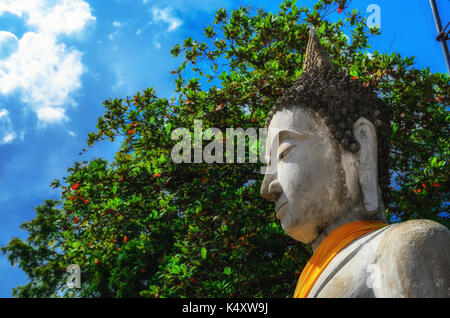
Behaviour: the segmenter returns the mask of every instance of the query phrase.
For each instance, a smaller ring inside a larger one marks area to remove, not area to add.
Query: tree
[[[178,141],[171,139],[171,132],[178,127],[187,127],[192,133],[194,119],[202,120],[203,128],[216,127],[224,131],[228,127],[262,127],[268,112],[275,102],[300,77],[309,28],[313,26],[336,67],[347,71],[353,79],[373,88],[393,113],[391,166],[392,180],[391,203],[387,209],[387,217],[394,222],[416,218],[429,218],[449,226],[448,214],[444,214],[448,200],[449,111],[449,79],[447,74],[433,74],[427,69],[415,69],[413,58],[375,51],[372,56],[367,55],[368,37],[379,34],[379,30],[367,26],[365,18],[356,9],[349,13],[347,1],[320,0],[313,8],[297,7],[294,1],[286,0],[276,14],[242,8],[228,12],[222,9],[216,13],[214,23],[204,28],[204,42],[189,38],[172,49],[173,56],[184,55],[184,60],[174,72],[177,97],[170,100],[158,97],[154,89],[149,88],[137,93],[133,98],[109,99],[104,102],[105,112],[98,120],[97,131],[89,134],[87,144],[92,147],[98,140],[123,138],[123,142],[112,163],[102,159],[74,163],[64,178],[52,182],[51,187],[61,190],[61,200],[48,200],[36,209],[37,217],[21,226],[30,234],[26,242],[14,237],[2,250],[13,264],[17,263],[30,279],[29,283],[14,289],[14,296],[25,297],[77,296],[97,297],[291,297],[302,268],[311,255],[310,247],[289,239],[275,220],[273,205],[261,199],[259,193],[262,177],[259,171],[261,163],[220,163],[174,164],[171,159],[171,150]],[[66,269],[72,263],[81,267],[81,289],[68,289],[66,285]],[[330,22],[326,17],[337,10],[343,17],[337,22]],[[347,42],[343,32],[346,28],[351,30],[351,43]]]

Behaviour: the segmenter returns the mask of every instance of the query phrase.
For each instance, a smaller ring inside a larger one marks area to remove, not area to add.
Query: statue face
[[[291,109],[282,109],[275,114],[271,121],[267,137],[266,150],[266,157],[271,159],[271,164],[276,170],[270,174],[266,174],[261,189],[261,193],[264,198],[275,202],[276,217],[280,219],[283,230],[294,239],[308,244],[317,237],[320,231],[343,214],[348,207],[344,198],[347,192],[345,174],[342,169],[340,149],[325,125],[317,114],[311,110],[306,108],[295,107]],[[277,137],[279,141],[277,146]]]

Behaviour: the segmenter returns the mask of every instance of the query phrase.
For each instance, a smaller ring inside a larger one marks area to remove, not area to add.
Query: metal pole
[[[429,0],[433,15],[435,21],[436,27],[438,33],[438,37],[442,32],[442,26],[437,6],[435,0]],[[450,75],[450,56],[446,38],[445,37],[441,37],[438,41],[442,42],[441,43],[442,48],[447,67],[448,72]]]

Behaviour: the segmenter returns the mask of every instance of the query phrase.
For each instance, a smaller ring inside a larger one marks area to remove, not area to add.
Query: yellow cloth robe
[[[364,221],[358,221],[346,224],[338,228],[329,234],[321,243],[303,270],[299,278],[296,289],[294,294],[294,298],[306,298],[320,275],[335,256],[346,246],[356,239],[363,235],[381,228],[388,225],[379,221],[369,220]]]

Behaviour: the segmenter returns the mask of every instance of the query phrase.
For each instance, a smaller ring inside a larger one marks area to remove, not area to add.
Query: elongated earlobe
[[[371,122],[364,118],[360,118],[354,125],[353,132],[355,138],[358,142],[360,146],[360,150],[356,154],[358,174],[366,211],[373,213],[378,210],[378,177],[377,154],[377,140],[376,129]]]

